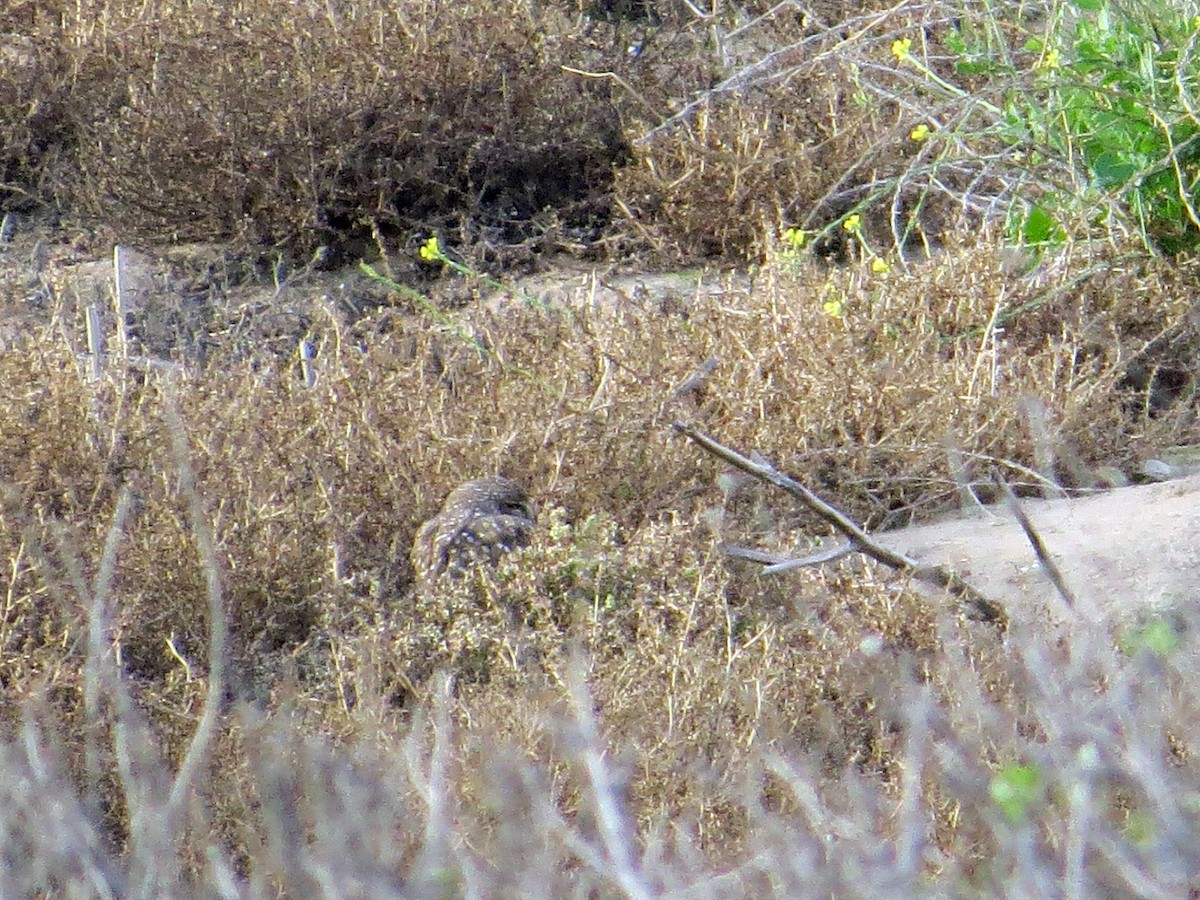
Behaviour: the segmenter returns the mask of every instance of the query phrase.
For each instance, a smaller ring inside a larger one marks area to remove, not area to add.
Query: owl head
[[[483,563],[493,563],[506,552],[526,544],[535,521],[535,511],[527,494],[518,484],[502,476],[490,476],[469,481],[448,494],[440,511],[420,528],[414,541],[410,559],[419,581],[426,584],[443,575],[457,575]]]

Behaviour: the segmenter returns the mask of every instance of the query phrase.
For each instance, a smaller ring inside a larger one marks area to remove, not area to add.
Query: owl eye
[[[527,504],[514,501],[510,501],[501,504],[501,510],[504,514],[520,516],[527,518],[532,518],[531,512]]]

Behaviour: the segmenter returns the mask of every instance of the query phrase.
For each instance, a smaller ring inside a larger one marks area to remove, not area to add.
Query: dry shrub
[[[1029,206],[1052,194],[1078,194],[1077,173],[1048,154],[1029,152],[1004,114],[1011,92],[1034,72],[1047,18],[1042,12],[1020,4],[965,5],[945,2],[848,4],[835,1],[821,4],[755,4],[717,9],[711,16],[663,27],[641,54],[617,71],[628,91],[617,95],[637,164],[619,169],[614,194],[623,217],[614,229],[623,243],[667,260],[705,255],[761,261],[772,253],[786,228],[797,227],[816,237],[816,252],[843,262],[861,250],[838,226],[853,211],[869,220],[865,233],[876,252],[927,253],[955,230],[1022,218]],[[994,69],[954,47],[961,41],[986,43],[997,63]],[[920,66],[896,59],[893,44],[908,39]],[[937,132],[938,140],[914,136],[919,125]]]
[[[1020,271],[988,244],[951,240],[935,263],[881,274],[778,262],[757,272],[753,289],[661,308],[459,311],[455,328],[380,310],[348,331],[328,317],[298,318],[317,350],[315,388],[284,357],[212,334],[210,359],[186,370],[124,368],[120,359],[95,383],[59,332],[79,333],[81,309],[55,308],[54,327],[17,333],[0,356],[0,580],[0,723],[0,845],[11,849],[2,893],[197,894],[219,884],[225,896],[313,895],[329,884],[366,896],[589,894],[881,895],[939,886],[1047,897],[1072,877],[1076,894],[1110,895],[1152,879],[1174,896],[1193,883],[1195,700],[1181,671],[1115,655],[1108,634],[1019,622],[1006,642],[871,567],[849,564],[762,580],[722,560],[719,538],[791,549],[820,528],[763,490],[736,481],[670,430],[683,418],[744,451],[756,450],[872,526],[941,509],[960,494],[946,458],[955,449],[980,483],[993,465],[1031,491],[1048,480],[1085,488],[1098,466],[1123,465],[1142,447],[1194,440],[1192,267],[1125,257],[1112,248],[1079,247]],[[605,91],[554,68],[573,44],[520,4],[480,10],[411,4],[278,20],[276,8],[162,3],[142,6],[10,4],[2,30],[29,33],[37,64],[0,88],[0,114],[15,124],[0,152],[3,176],[90,206],[122,229],[174,234],[227,233],[302,249],[331,241],[435,222],[481,244],[511,241],[506,211],[537,218],[545,184],[576,200],[586,225],[619,143]],[[812,37],[790,85],[806,84],[800,103],[764,81],[652,140],[619,188],[643,248],[761,255],[773,228],[809,205],[838,214],[903,162],[889,150],[891,108],[858,109],[848,68],[819,78],[810,68],[836,31],[782,13],[766,46]],[[494,470],[528,484],[544,509],[535,542],[494,569],[415,595],[406,551],[417,526],[458,482]],[[205,776],[183,819],[164,798],[194,732],[208,682],[206,575],[223,582],[234,670]],[[685,19],[669,24],[639,60],[613,61],[598,43],[588,62],[611,69],[658,107],[724,77]],[[1051,783],[1025,825],[1004,820],[990,792],[997,769],[1030,759]],[[202,562],[164,409],[180,406],[217,559]],[[107,657],[87,651],[88,617],[109,575]],[[88,672],[118,669],[130,703],[111,684],[97,709],[86,709]],[[710,358],[718,363],[699,390],[672,394]],[[135,497],[130,521],[110,529],[123,490]],[[743,67],[766,47],[743,45],[728,66]],[[886,49],[887,34],[873,31],[861,48]],[[407,38],[379,37],[380,14]]]
[[[629,105],[627,134],[633,139],[637,163],[618,172],[616,191],[628,235],[641,235],[645,246],[667,258],[706,255],[760,259],[771,251],[779,233],[790,224],[820,230],[867,200],[904,196],[904,214],[914,214],[919,204],[912,186],[892,191],[913,156],[901,129],[898,103],[867,93],[859,82],[859,69],[887,63],[890,39],[902,30],[918,28],[937,11],[917,5],[883,14],[890,4],[830,4],[810,12],[787,7],[758,10],[758,17],[698,23],[677,35],[656,38],[630,73],[650,108],[666,110],[658,121],[647,117],[642,106]],[[836,231],[822,245],[823,253],[843,256],[846,250]],[[886,204],[876,204],[877,219],[889,216]],[[954,223],[949,220],[932,229],[937,233]],[[881,231],[891,240],[890,225]]]
[[[624,545],[676,514],[689,523],[700,513],[719,536],[777,543],[796,528],[815,525],[769,496],[747,511],[746,491],[671,431],[671,422],[685,417],[732,446],[761,453],[871,526],[921,517],[958,500],[947,449],[965,457],[965,473],[985,496],[991,467],[1034,490],[1047,442],[1059,462],[1041,475],[1068,486],[1089,487],[1099,467],[1126,465],[1143,447],[1184,442],[1191,432],[1185,404],[1152,408],[1129,381],[1128,361],[1184,367],[1195,340],[1185,306],[1187,269],[1148,266],[1139,271],[1098,252],[1085,277],[1071,278],[1085,262],[1047,262],[1029,277],[1004,272],[1002,255],[984,246],[965,246],[909,273],[777,267],[763,272],[752,293],[699,302],[676,314],[630,308],[609,312],[512,308],[464,319],[476,345],[447,329],[388,316],[390,333],[374,336],[364,354],[330,324],[314,324],[319,384],[310,391],[288,362],[218,357],[174,386],[136,372],[89,386],[81,362],[53,342],[6,358],[13,406],[5,411],[11,552],[31,528],[35,545],[57,546],[46,531],[51,520],[79,523],[78,552],[92,558],[121,484],[137,488],[141,511],[125,548],[123,655],[130,669],[157,678],[178,666],[164,640],[186,657],[199,653],[207,632],[203,607],[179,602],[201,585],[159,418],[163,390],[175,391],[191,432],[201,490],[215,512],[233,619],[248,657],[300,646],[348,592],[380,592],[383,601],[404,593],[410,578],[406,552],[416,527],[460,481],[497,470],[528,484],[541,504],[562,507],[569,523],[607,516]],[[672,390],[710,356],[720,360],[699,397],[672,398]],[[1029,425],[1029,397],[1040,403],[1049,437]]]
[[[793,897],[811,890],[837,895],[894,890],[1039,894],[1067,884],[1086,894],[1117,896],[1153,889],[1172,897],[1195,887],[1195,812],[1186,808],[1197,784],[1194,763],[1167,761],[1163,728],[1194,741],[1195,697],[1178,674],[1148,660],[1120,659],[1104,637],[1084,628],[1066,636],[1024,632],[978,672],[951,641],[938,659],[940,675],[956,684],[949,704],[916,679],[883,671],[874,698],[891,723],[902,766],[886,789],[875,772],[827,771],[786,735],[757,735],[744,775],[723,770],[721,757],[691,769],[700,788],[684,815],[634,814],[642,806],[629,790],[642,761],[671,751],[670,740],[637,744],[608,729],[604,705],[587,695],[577,666],[554,698],[514,692],[490,709],[437,692],[429,710],[399,729],[367,703],[353,711],[361,735],[339,743],[307,732],[294,715],[262,717],[246,707],[228,722],[232,739],[245,753],[245,784],[255,812],[241,821],[247,854],[240,859],[210,834],[190,844],[172,831],[123,855],[105,847],[53,747],[53,723],[36,704],[29,704],[24,742],[0,741],[5,844],[32,864],[5,867],[3,881],[10,892],[69,888],[79,895],[124,894],[130,884],[168,893],[256,897],[311,893],[330,883],[355,896],[432,896],[451,889],[487,896],[560,896],[578,892]],[[1008,817],[996,801],[998,778],[1018,760],[1037,773],[1040,784]],[[1029,700],[1018,716],[982,691],[1000,674],[1022,682]],[[719,815],[716,828],[696,821],[694,802],[702,795]],[[177,848],[198,856],[193,876],[180,875],[173,857]],[[493,727],[497,712],[509,711],[516,733],[506,739]],[[859,655],[859,683],[872,682],[870,655]],[[144,733],[134,730],[132,748],[154,754]],[[728,838],[721,826],[740,817],[747,823]],[[747,712],[771,702],[758,693]],[[216,803],[233,791],[226,779]],[[718,740],[722,757],[734,742]],[[955,823],[935,832],[930,822]]]
[[[619,171],[615,191],[622,210],[630,220],[623,226],[633,241],[642,236],[641,247],[666,260],[717,256],[759,260],[770,250],[775,236],[809,209],[829,189],[832,172],[855,154],[870,126],[867,113],[850,110],[838,114],[838,131],[830,134],[825,122],[814,121],[827,110],[796,98],[810,92],[790,85],[757,91],[749,98],[698,113],[685,132],[682,128],[635,146],[636,164]],[[827,79],[814,79],[813,93],[837,90]],[[830,220],[848,207],[825,213]],[[833,96],[828,102],[839,105],[844,102]]]
[[[913,117],[953,119],[964,110],[935,108],[889,54],[890,41],[899,34],[927,33],[930,44],[960,14],[944,4],[847,4],[722,8],[706,18],[673,6],[503,3],[441,5],[374,2],[339,11],[325,3],[301,2],[282,20],[274,4],[252,0],[216,6],[173,0],[137,5],[90,1],[17,6],[0,17],[0,54],[26,63],[0,87],[0,161],[6,205],[54,202],[70,216],[86,215],[119,233],[121,240],[234,238],[239,247],[308,259],[317,250],[327,264],[378,254],[381,243],[407,245],[431,232],[494,266],[529,264],[546,251],[641,253],[668,259],[714,256],[762,260],[787,224],[820,231],[866,203],[879,245],[936,242],[967,213],[974,225],[989,202],[1012,191],[1003,173],[981,173],[979,161],[927,159],[907,135]],[[850,251],[836,227],[822,240],[821,252],[842,257]]]
[[[124,235],[179,239],[226,236],[250,246],[274,245],[305,257],[320,245],[360,257],[379,233],[407,239],[411,230],[437,228],[468,245],[499,246],[517,243],[551,227],[545,209],[555,209],[571,240],[591,240],[607,218],[602,196],[611,178],[610,167],[623,151],[612,107],[594,83],[561,70],[558,63],[594,52],[572,41],[567,20],[551,8],[539,14],[522,2],[495,5],[361,4],[340,12],[325,4],[297,4],[282,19],[276,4],[249,2],[215,5],[168,1],[133,6],[96,0],[63,6],[56,18],[35,16],[41,75],[28,89],[54,99],[54,126],[24,142],[51,141],[72,162],[38,175],[50,179],[51,195],[72,210],[89,212]],[[20,115],[22,94],[5,105],[13,117]],[[35,171],[53,160],[29,160]]]
[[[1166,406],[1148,416],[1123,372],[1127,359],[1172,353],[1182,362],[1195,340],[1185,306],[1191,270],[1151,262],[1132,267],[1108,249],[1015,275],[994,248],[964,242],[932,265],[874,275],[858,268],[776,267],[760,272],[753,288],[667,309],[511,308],[457,314],[457,328],[377,312],[390,323],[360,347],[328,319],[313,325],[317,382],[309,389],[291,360],[219,354],[192,370],[112,369],[95,383],[56,331],[30,332],[1,361],[5,501],[0,536],[9,577],[0,656],[11,735],[24,697],[39,689],[58,693],[52,718],[78,722],[87,598],[121,489],[137,490],[139,510],[119,541],[108,638],[168,760],[177,762],[191,734],[207,675],[204,576],[163,410],[173,395],[187,428],[199,493],[211,519],[232,634],[230,699],[290,710],[303,724],[344,741],[394,742],[430,694],[436,668],[456,675],[465,809],[495,787],[468,774],[471,754],[511,745],[552,772],[577,772],[578,760],[535,712],[569,685],[573,645],[590,661],[589,686],[612,741],[630,749],[622,796],[649,834],[687,819],[689,852],[732,855],[762,839],[764,817],[804,808],[784,774],[755,775],[762,750],[812,760],[820,779],[851,770],[894,792],[903,715],[880,708],[882,692],[916,673],[952,704],[963,669],[939,670],[959,627],[931,601],[901,590],[880,572],[849,567],[761,581],[725,564],[713,547],[720,537],[785,547],[811,524],[768,495],[748,520],[714,464],[672,433],[670,422],[686,417],[737,448],[759,451],[865,521],[941,508],[952,490],[945,445],[956,444],[980,478],[991,463],[1013,476],[1037,465],[1037,447],[1019,412],[1027,395],[1044,404],[1055,448],[1081,470],[1125,459],[1130,442],[1186,437],[1190,420]],[[414,597],[406,553],[417,526],[458,482],[496,470],[529,485],[544,511],[537,540],[493,571]],[[213,816],[200,821],[250,867],[265,799],[319,790],[339,765],[306,739],[287,751],[307,760],[289,782],[274,757],[227,732],[212,763],[233,787],[211,783]],[[581,780],[551,794],[580,827],[591,828],[593,786]],[[992,668],[996,636],[969,627],[965,651],[997,686],[1016,677]],[[672,390],[710,356],[720,359],[703,390],[677,397]],[[126,832],[117,779],[101,786],[118,845]],[[512,840],[501,818],[473,822],[480,847]],[[401,845],[423,853],[403,814],[389,805]],[[320,793],[304,800],[306,829],[322,820]],[[945,845],[954,844],[953,816],[944,814]],[[412,854],[394,866],[425,866]],[[760,776],[762,791],[739,793]]]

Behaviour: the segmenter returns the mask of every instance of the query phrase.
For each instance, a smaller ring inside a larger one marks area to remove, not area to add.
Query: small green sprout
[[[1157,833],[1153,818],[1144,811],[1134,810],[1129,813],[1121,829],[1123,837],[1136,847],[1145,848],[1152,843]]]
[[[1141,652],[1163,659],[1167,658],[1177,651],[1182,643],[1182,639],[1176,628],[1164,617],[1155,617],[1140,627],[1127,629],[1121,636],[1119,644],[1125,654],[1132,657]]]
[[[1043,785],[1041,771],[1037,766],[1032,765],[1012,764],[1005,767],[994,776],[989,787],[989,793],[992,799],[1010,821],[1019,822],[1025,819],[1031,806],[1041,798],[1043,791]]]

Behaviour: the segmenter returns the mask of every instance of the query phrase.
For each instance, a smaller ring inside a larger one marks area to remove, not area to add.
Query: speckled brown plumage
[[[440,512],[422,525],[415,538],[410,557],[418,581],[427,583],[446,573],[454,574],[484,562],[494,562],[504,553],[527,543],[534,519],[528,496],[518,484],[503,476],[489,476],[468,482],[455,489],[446,499]]]

